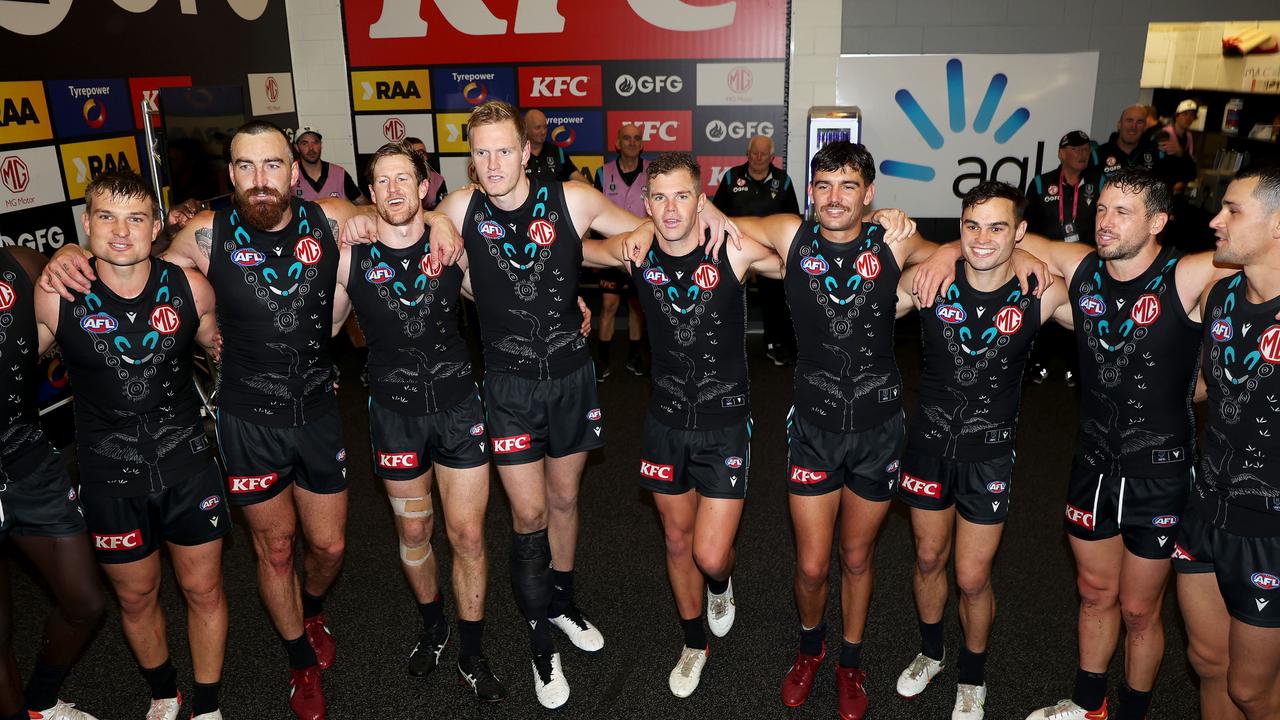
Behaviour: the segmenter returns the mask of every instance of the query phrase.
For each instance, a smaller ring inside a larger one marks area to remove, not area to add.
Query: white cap
[[[1180,114],[1184,112],[1198,112],[1198,106],[1197,102],[1191,99],[1186,99],[1179,103],[1175,112],[1175,114]]]

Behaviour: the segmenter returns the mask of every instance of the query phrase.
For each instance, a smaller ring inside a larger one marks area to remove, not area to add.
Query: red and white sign
[[[828,473],[824,471],[816,471],[807,469],[800,466],[792,465],[790,472],[790,481],[802,484],[815,484],[823,481],[827,479]]]
[[[697,68],[697,105],[702,106],[760,106],[785,104],[785,64],[781,62],[763,63],[700,63]]]
[[[508,454],[530,449],[531,445],[531,437],[529,433],[519,435],[504,437],[498,437],[492,438],[493,450],[495,454]]]
[[[941,499],[941,483],[934,481],[927,481],[907,473],[903,473],[901,482],[901,486],[906,490],[917,495],[937,499]]]
[[[50,145],[19,150],[10,150],[0,153],[0,213],[16,211],[61,202],[66,199],[62,181],[62,171],[55,146]],[[75,224],[80,225],[78,215]]]
[[[1086,511],[1069,504],[1066,505],[1065,516],[1069,521],[1079,526],[1088,530],[1093,530],[1095,527],[1095,520],[1092,512]]]
[[[312,266],[318,263],[322,257],[322,250],[318,241],[310,235],[306,235],[299,238],[295,246],[294,253],[296,258],[305,265]]]
[[[522,66],[519,70],[519,81],[520,103],[522,107],[599,107],[602,103],[602,74],[600,65],[575,65],[571,66]]]
[[[140,529],[136,529],[129,532],[120,534],[105,534],[93,533],[95,549],[106,551],[123,551],[135,549],[142,546],[143,539]]]
[[[418,453],[414,452],[389,453],[379,451],[377,460],[379,468],[386,469],[415,469],[419,467],[419,460]]]
[[[1134,303],[1131,309],[1130,316],[1137,325],[1144,327],[1151,325],[1157,320],[1160,314],[1160,304],[1159,299],[1155,294],[1147,293],[1139,297]]]
[[[129,78],[131,102],[135,116],[136,127],[142,130],[143,122],[141,104],[144,99],[147,103],[148,109],[153,113],[151,117],[153,127],[160,127],[161,123],[158,104],[160,88],[169,87],[190,87],[192,83],[191,76],[157,76],[151,77]]]
[[[530,240],[540,247],[548,247],[555,243],[556,233],[554,225],[544,218],[537,218],[528,226],[527,233]]]
[[[693,274],[694,281],[698,286],[704,290],[711,290],[718,286],[719,278],[719,270],[713,265],[709,263],[702,263],[696,269]]]
[[[14,155],[9,155],[0,159],[0,181],[9,192],[17,194],[25,191],[30,180],[30,170],[21,157]]]
[[[234,494],[244,494],[265,491],[271,488],[278,480],[278,474],[273,472],[265,475],[241,476],[228,476],[229,491]]]
[[[424,254],[420,260],[419,267],[422,274],[432,279],[438,278],[443,273],[443,265],[437,260],[429,254]]]
[[[877,278],[881,271],[881,262],[874,252],[870,251],[865,251],[857,257],[855,264],[855,268],[858,274],[866,280],[871,280]]]
[[[7,311],[13,308],[16,303],[16,293],[11,284],[0,280],[0,311]]]
[[[785,58],[786,52],[787,3],[775,0],[605,0],[597,2],[558,3],[547,0],[473,0],[469,2],[444,2],[425,0],[384,0],[342,3],[351,66],[410,66],[438,63],[445,57],[452,63],[503,63],[507,62],[687,58]]]
[[[397,142],[406,137],[415,137],[422,140],[428,152],[435,152],[435,132],[432,114],[401,112],[377,115],[356,115],[355,120],[355,139],[358,153],[371,154],[387,142]]]
[[[1280,325],[1272,325],[1265,330],[1259,338],[1258,345],[1258,349],[1262,357],[1268,362],[1273,364],[1280,363]]]
[[[165,303],[154,308],[151,314],[149,321],[151,327],[162,334],[170,335],[175,333],[181,327],[179,312],[171,305]]]
[[[995,327],[1002,335],[1013,335],[1022,327],[1023,321],[1023,314],[1022,310],[1015,306],[1006,306],[999,311],[995,318]]]
[[[291,113],[295,111],[294,92],[291,72],[281,72],[277,73],[254,73],[246,75],[249,88],[252,114],[258,116]]]
[[[721,156],[699,155],[697,160],[701,170],[702,189],[709,197],[714,195],[724,175],[728,170],[745,162],[745,158],[741,155],[733,156]]]
[[[398,142],[402,140],[406,137],[406,127],[404,121],[398,117],[390,117],[383,123],[382,132],[385,139],[389,142]]]
[[[674,469],[672,465],[654,463],[646,460],[642,459],[640,465],[640,474],[645,478],[667,482],[672,482],[674,479]]]
[[[641,139],[645,150],[649,152],[688,151],[692,148],[692,133],[693,119],[691,111],[612,111],[607,113],[607,138],[616,138],[622,125],[627,124],[637,125],[641,132]]]

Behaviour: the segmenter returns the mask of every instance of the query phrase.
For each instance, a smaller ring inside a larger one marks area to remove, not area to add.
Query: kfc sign
[[[616,111],[607,113],[607,137],[616,137],[621,126],[625,124],[633,124],[640,129],[642,142],[646,151],[655,152],[678,151],[688,151],[692,149],[692,111]]]
[[[543,66],[521,67],[519,73],[520,106],[525,107],[593,107],[602,105],[602,74],[600,65],[585,66]]]
[[[251,476],[228,476],[229,491],[233,494],[244,494],[267,491],[279,480],[277,472],[263,475]]]
[[[796,483],[808,485],[819,483],[827,479],[828,475],[826,472],[810,470],[799,466],[793,465],[790,472],[790,480]]]
[[[531,447],[531,438],[530,434],[526,433],[521,435],[504,437],[496,437],[492,438],[493,450],[495,454],[508,454],[530,449]]]
[[[382,469],[398,470],[407,469],[415,469],[419,467],[418,453],[414,452],[390,453],[378,452],[378,466]]]
[[[674,479],[674,469],[672,465],[654,463],[643,459],[642,458],[640,471],[641,475],[646,478],[666,482],[672,482]]]
[[[142,546],[142,535],[140,529],[136,529],[129,532],[120,534],[105,534],[93,533],[95,550],[108,551],[124,551],[136,549]]]
[[[903,489],[919,496],[937,499],[941,499],[941,483],[934,481],[927,481],[903,472],[901,483]]]

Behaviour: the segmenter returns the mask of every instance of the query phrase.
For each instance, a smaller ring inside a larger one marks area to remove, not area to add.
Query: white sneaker
[[[28,713],[31,720],[98,720],[97,718],[83,711],[75,709],[74,703],[67,703],[61,700],[57,700],[54,706],[41,712],[32,711]]]
[[[536,696],[542,706],[548,709],[557,709],[566,703],[570,694],[570,688],[563,672],[559,652],[551,653],[549,658],[550,672],[545,679],[539,671],[537,659],[532,662]]]
[[[553,626],[561,630],[575,647],[586,652],[599,652],[604,646],[604,639],[601,632],[587,619],[576,605],[570,605],[563,614],[548,619]]]
[[[1059,700],[1055,705],[1040,709],[1027,716],[1027,720],[1107,720],[1108,716],[1105,698],[1102,706],[1094,711],[1088,711],[1069,699]]]
[[[211,712],[198,715],[192,717],[191,720],[223,720],[223,717],[219,709]]]
[[[159,699],[153,699],[147,715],[144,720],[177,720],[181,706],[181,694],[173,698]]]
[[[680,659],[671,672],[669,678],[669,688],[675,696],[681,698],[687,698],[696,690],[700,682],[701,673],[707,661],[709,650],[683,647]]]
[[[725,592],[719,595],[712,593],[708,588],[707,595],[707,623],[713,634],[717,637],[723,637],[729,632],[733,625],[736,613],[736,609],[732,583],[732,578],[730,578]]]
[[[899,675],[896,686],[897,693],[904,698],[912,698],[921,693],[935,676],[944,668],[943,660],[934,660],[919,652],[908,666]]]
[[[951,716],[952,720],[981,720],[985,717],[983,707],[986,695],[986,689],[985,685],[958,684],[955,704]]]

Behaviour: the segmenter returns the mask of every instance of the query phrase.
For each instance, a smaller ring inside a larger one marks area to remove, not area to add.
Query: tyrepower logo
[[[401,70],[355,71],[351,73],[352,106],[355,111],[410,111],[431,109],[429,76],[426,69],[418,70]]]
[[[809,470],[800,466],[792,465],[790,471],[790,481],[793,482],[806,485],[819,483],[827,479],[828,473],[824,471]]]
[[[1095,521],[1093,513],[1083,510],[1072,505],[1068,504],[1065,510],[1065,517],[1071,522],[1087,530],[1093,530],[1095,527]]]
[[[278,480],[278,474],[273,472],[265,475],[243,476],[232,476],[228,477],[229,485],[229,491],[234,494],[245,494],[265,491],[271,488]]]
[[[674,479],[674,466],[655,463],[642,459],[640,465],[640,472],[642,476],[649,479],[667,482],[672,482]]]
[[[497,454],[509,454],[531,449],[531,438],[530,434],[526,433],[520,435],[492,438],[493,451]]]
[[[640,129],[642,143],[647,151],[655,152],[676,151],[688,151],[692,149],[692,111],[614,111],[607,114],[607,137],[616,137],[619,129],[624,124],[633,124]]]
[[[139,528],[126,533],[120,534],[105,534],[93,533],[95,550],[110,551],[125,551],[140,548],[142,544],[142,534]]]
[[[511,67],[450,67],[432,69],[432,78],[435,106],[440,109],[469,111],[488,100],[502,100],[515,104],[517,100],[515,72]]]
[[[419,458],[418,453],[414,452],[388,453],[379,451],[377,460],[379,468],[386,469],[415,469],[419,467]]]
[[[941,483],[933,481],[927,481],[903,472],[901,483],[902,488],[916,495],[937,499],[941,499]]]
[[[602,74],[600,65],[584,66],[548,66],[520,67],[519,75],[520,103],[522,107],[596,107],[602,105]]]
[[[52,139],[53,135],[52,126],[42,85],[39,81],[0,82],[0,145]]]

